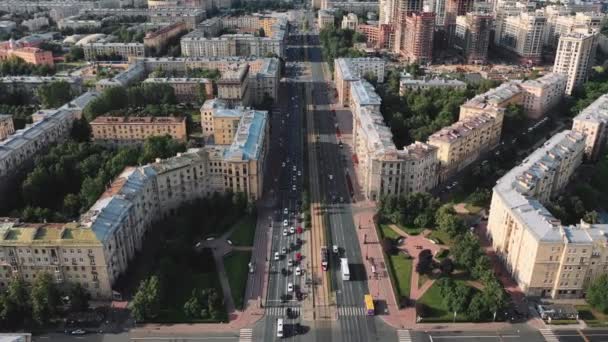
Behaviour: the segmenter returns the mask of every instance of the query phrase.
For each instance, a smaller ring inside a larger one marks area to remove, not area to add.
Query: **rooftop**
[[[149,124],[153,123],[160,124],[169,124],[180,123],[185,122],[186,118],[184,117],[147,117],[125,116],[120,117],[108,116],[99,116],[89,123],[92,125],[103,124]]]
[[[574,121],[578,121],[600,123],[604,124],[604,125],[608,123],[608,94],[604,94],[583,110],[574,118]]]
[[[3,219],[0,222],[0,240],[4,246],[45,245],[49,244],[78,245],[99,246],[100,242],[92,230],[80,226],[76,223],[55,223],[51,224],[41,223],[21,223],[17,220],[13,219]]]
[[[484,113],[458,121],[449,126],[444,127],[427,138],[430,141],[435,141],[452,142],[465,137],[472,133],[476,129],[485,125],[488,125],[493,123],[495,119],[490,115]]]
[[[481,109],[485,108],[489,106],[494,107],[498,107],[502,103],[520,94],[522,91],[520,87],[520,81],[509,81],[511,82],[506,82],[495,88],[493,88],[486,92],[482,94],[476,96],[466,102],[463,106],[468,107],[475,107]]]
[[[264,142],[268,117],[268,111],[247,110],[243,115],[238,125],[233,143],[230,146],[225,152],[224,158],[234,160],[255,160],[259,159]]]

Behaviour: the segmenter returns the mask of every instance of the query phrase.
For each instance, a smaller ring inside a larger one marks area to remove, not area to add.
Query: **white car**
[[[295,271],[295,273],[297,276],[301,276],[302,272],[301,273],[301,268],[299,267],[297,267]]]
[[[292,283],[288,283],[287,290],[289,292],[293,292],[293,285]]]
[[[339,253],[339,247],[337,245],[333,245],[332,250],[334,254],[335,252],[335,254]]]
[[[289,212],[288,208],[286,208],[288,207],[284,208],[283,213],[285,215],[287,215]]]
[[[287,229],[283,229],[283,236],[287,236],[288,234],[288,233]]]
[[[278,250],[277,252],[275,252],[274,256],[274,260],[277,261],[281,258],[280,257]]]
[[[294,263],[293,265],[293,261],[294,260],[290,259],[288,261],[288,267],[293,267]]]
[[[302,175],[301,171],[298,171],[297,174],[298,176],[302,176]]]
[[[294,234],[295,232],[295,228],[292,226],[291,226],[289,231],[290,231],[291,234]]]
[[[282,164],[282,167],[286,167],[286,163],[284,161]]]
[[[287,250],[284,246],[281,250],[281,254],[286,255],[287,254]]]
[[[333,175],[331,174],[328,175],[329,180],[333,180]]]
[[[296,185],[293,185],[292,187],[292,191],[296,191]]]
[[[283,226],[287,227],[288,225],[288,221],[286,218],[283,222]]]
[[[297,171],[297,166],[294,165],[292,169],[293,169],[294,172]]]

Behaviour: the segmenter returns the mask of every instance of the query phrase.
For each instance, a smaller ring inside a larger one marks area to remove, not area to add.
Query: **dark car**
[[[297,245],[302,245],[302,239],[301,238],[297,238],[296,241]]]

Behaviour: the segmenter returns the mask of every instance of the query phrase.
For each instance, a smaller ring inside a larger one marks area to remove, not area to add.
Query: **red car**
[[[302,257],[301,252],[300,254],[299,252],[295,254],[296,261],[298,261],[298,262],[302,260]]]
[[[298,234],[302,234],[303,230],[302,227],[298,226],[296,230],[297,235]]]

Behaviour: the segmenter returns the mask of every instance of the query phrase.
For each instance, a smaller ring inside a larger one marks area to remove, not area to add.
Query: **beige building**
[[[217,82],[218,98],[226,101],[233,105],[236,104],[246,106],[250,105],[248,78],[249,66],[245,63],[240,65],[235,65],[234,67],[223,70],[220,78]]]
[[[572,130],[581,133],[585,135],[585,155],[588,160],[597,160],[608,138],[608,93],[600,97],[576,116],[573,120],[573,126]]]
[[[379,58],[341,58],[334,61],[334,82],[338,95],[338,103],[342,106],[348,106],[351,101],[350,95],[351,87],[351,83],[359,80],[366,75],[370,75],[376,78],[378,82],[382,83],[384,81],[385,61]]]
[[[214,97],[212,80],[205,78],[148,78],[142,83],[168,84],[174,89],[175,95],[179,102],[194,102],[200,99],[200,92],[204,92],[206,100]]]
[[[404,94],[411,91],[415,91],[426,90],[434,88],[447,89],[461,90],[465,90],[467,86],[465,82],[455,79],[437,78],[433,78],[425,77],[420,79],[416,79],[411,75],[406,73],[401,75],[400,82],[400,94]]]
[[[334,12],[323,9],[322,9],[318,11],[318,23],[319,29],[323,29],[328,27],[332,27],[334,26],[335,18],[333,13]]]
[[[170,135],[173,139],[185,142],[187,140],[186,121],[186,117],[118,117],[100,116],[90,122],[92,133],[92,140],[96,142],[115,145],[138,143],[143,143],[148,137]]]
[[[467,64],[485,64],[487,61],[487,56],[490,38],[490,32],[493,25],[493,16],[487,13],[471,12],[463,16],[458,16],[456,19],[454,46],[459,49]]]
[[[2,141],[6,139],[15,132],[12,117],[11,115],[1,114],[0,115],[0,141]]]
[[[524,94],[522,104],[527,115],[531,118],[538,119],[545,115],[548,111],[561,103],[566,87],[566,78],[564,75],[556,73],[550,73],[535,80],[528,80],[521,83]]]
[[[245,109],[241,107],[230,109],[225,101],[218,99],[212,99],[205,102],[201,108],[201,125],[204,138],[213,138],[213,143],[217,145],[227,145],[231,144],[239,124],[240,120],[244,113]]]
[[[347,15],[343,16],[343,18],[341,24],[341,28],[344,29],[349,29],[354,31],[357,29],[358,23],[358,18],[356,14],[352,13],[348,13]]]
[[[147,48],[154,48],[157,52],[162,50],[169,42],[173,38],[177,37],[181,34],[187,30],[186,24],[183,22],[177,22],[163,27],[155,31],[147,33],[144,39],[144,46]]]
[[[589,71],[593,65],[598,42],[598,31],[587,29],[581,29],[571,33],[562,34],[559,38],[559,42],[556,53],[553,72],[560,73],[567,76],[566,94],[570,95],[587,80],[587,76]]]
[[[547,29],[545,33],[545,44],[553,48],[556,48],[559,42],[559,37],[563,34],[571,33],[578,29],[595,29],[600,30],[605,20],[605,14],[597,12],[577,12],[572,15],[569,11],[566,13],[555,14],[551,15],[547,14]]]
[[[593,225],[582,222],[574,226],[564,226],[544,206],[550,198],[555,197],[568,182],[576,169],[581,164],[585,146],[585,137],[581,133],[570,131],[563,131],[552,138],[499,180],[494,188],[488,223],[488,234],[496,251],[519,286],[526,295],[556,298],[579,298],[583,296],[586,286],[596,277],[608,271],[608,225]]]
[[[518,15],[508,16],[504,21],[504,25],[501,29],[499,39],[500,46],[516,54],[522,63],[531,64],[536,64],[540,62],[542,55],[542,50],[544,34],[546,23],[546,18],[541,10],[536,12],[522,12]]]
[[[120,56],[125,60],[136,57],[145,57],[145,51],[144,44],[140,43],[90,43],[83,45],[85,60],[90,61],[96,60],[98,58],[106,58],[113,55]]]

